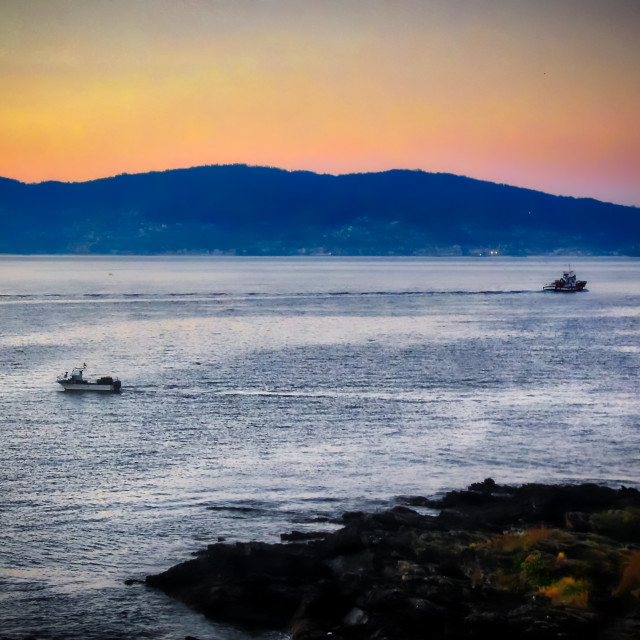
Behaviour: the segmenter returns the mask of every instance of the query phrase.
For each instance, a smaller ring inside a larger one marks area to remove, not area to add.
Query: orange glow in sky
[[[79,181],[112,175],[211,164],[242,163],[332,173],[359,172],[403,168],[452,173],[556,193],[640,206],[640,2],[632,0],[200,0],[2,0],[0,12],[0,175],[33,183],[45,180]]]

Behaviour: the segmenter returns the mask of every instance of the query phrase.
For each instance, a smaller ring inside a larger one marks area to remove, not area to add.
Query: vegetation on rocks
[[[438,501],[419,497],[399,498],[396,507],[377,513],[350,513],[343,516],[344,527],[332,533],[318,533],[315,539],[278,544],[250,543],[212,544],[193,559],[147,579],[147,584],[161,589],[212,618],[246,625],[287,630],[293,640],[309,640],[328,637],[345,640],[434,638],[444,639],[484,637],[545,639],[551,637],[612,640],[638,637],[640,626],[640,492],[625,487],[618,490],[592,485],[566,486],[526,485],[519,487],[499,486],[489,479],[461,492],[451,492]],[[441,509],[438,516],[422,515],[407,505]]]

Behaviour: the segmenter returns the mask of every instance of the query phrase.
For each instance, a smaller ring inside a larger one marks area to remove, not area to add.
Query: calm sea
[[[1,257],[0,270],[0,638],[184,638],[236,640],[249,637],[245,631],[213,623],[143,585],[124,586],[124,580],[163,570],[216,539],[274,541],[281,532],[322,527],[312,519],[352,509],[377,509],[399,494],[435,495],[491,476],[500,483],[595,481],[613,486],[640,486],[640,260],[571,258],[579,278],[588,280],[588,292],[573,294],[542,293],[542,284],[559,277],[568,259],[115,258]],[[85,361],[94,373],[111,373],[123,379],[120,395],[74,394],[60,390],[55,376]]]

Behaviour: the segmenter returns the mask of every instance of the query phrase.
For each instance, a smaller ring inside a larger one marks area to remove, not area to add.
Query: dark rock
[[[287,623],[299,604],[301,591],[331,573],[320,559],[313,554],[308,546],[292,545],[270,545],[262,543],[251,542],[232,545],[215,544],[209,546],[206,555],[180,564],[157,576],[148,576],[146,580],[148,585],[159,588],[210,617],[231,620],[253,625],[282,626]]]
[[[373,571],[376,555],[370,550],[364,550],[356,553],[341,555],[332,555],[325,560],[325,564],[332,572],[333,576],[343,579],[350,575],[359,575]]]
[[[480,483],[472,483],[469,487],[469,491],[478,491],[491,493],[497,489],[497,485],[493,479],[489,477]]]
[[[395,499],[401,504],[410,506],[419,507],[437,508],[441,507],[440,501],[420,496],[400,496]]]
[[[342,621],[345,626],[350,627],[365,625],[369,621],[369,617],[367,613],[363,610],[356,607],[353,607],[344,617]]]
[[[591,530],[590,521],[590,515],[583,512],[567,512],[565,515],[565,523],[568,528],[575,531],[584,532]]]
[[[493,484],[487,480],[482,483],[473,484],[468,491],[451,491],[442,498],[431,503],[435,507],[443,509],[438,517],[441,525],[447,527],[480,528],[497,531],[508,525],[544,522],[555,525],[564,525],[567,512],[578,512],[591,513],[608,509],[632,507],[640,507],[640,492],[634,489],[625,488],[617,490],[593,484],[555,486],[536,484],[529,484],[518,487],[504,486]]]
[[[145,580],[210,617],[256,627],[286,629],[293,640],[313,640],[330,637],[334,640],[398,640],[478,638],[544,640],[550,637],[619,640],[627,636],[606,634],[604,630],[632,628],[620,622],[635,614],[636,600],[612,597],[631,552],[638,544],[633,508],[640,506],[640,493],[631,489],[615,490],[594,485],[552,487],[535,484],[518,487],[500,486],[489,478],[465,491],[450,492],[437,502],[442,510],[438,517],[422,515],[404,505],[374,513],[351,512],[342,517],[343,529],[330,533],[290,532],[281,539],[304,544],[270,544],[260,543],[212,544],[196,558]],[[540,588],[570,578],[567,606],[561,600],[556,607]],[[604,535],[630,521],[632,525],[610,537]],[[581,592],[589,595],[583,601],[570,599]]]
[[[352,520],[358,520],[367,515],[361,511],[356,511],[352,512],[346,512],[342,514],[341,521],[344,522],[348,522]]]
[[[295,542],[299,541],[316,540],[326,537],[327,532],[303,532],[295,530],[289,533],[284,533],[279,536],[282,541]]]

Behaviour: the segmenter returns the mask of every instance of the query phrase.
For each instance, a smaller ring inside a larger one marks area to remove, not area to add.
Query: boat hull
[[[586,285],[586,281],[584,282],[578,282],[575,286],[559,285],[545,285],[543,288],[544,291],[567,292],[578,292],[583,291]]]
[[[109,384],[85,383],[81,383],[58,381],[65,391],[97,392],[115,393],[120,391],[120,384]]]

